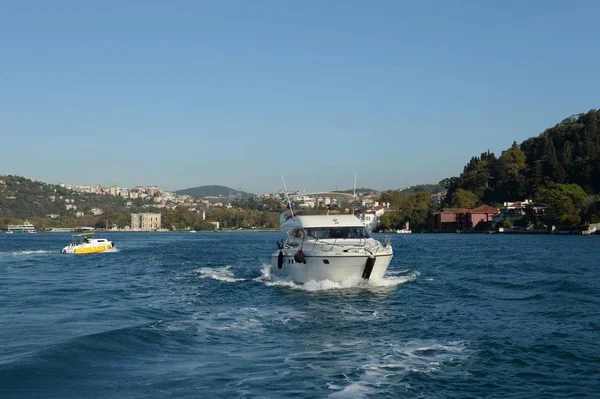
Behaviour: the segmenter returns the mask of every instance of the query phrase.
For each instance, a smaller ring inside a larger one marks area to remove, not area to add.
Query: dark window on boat
[[[341,227],[337,228],[307,228],[306,230],[308,237],[312,238],[323,239],[357,239],[370,238],[368,231],[363,227]]]

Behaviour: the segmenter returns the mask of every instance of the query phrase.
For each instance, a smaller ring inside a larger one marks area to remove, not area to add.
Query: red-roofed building
[[[466,210],[462,208],[443,208],[442,210],[433,214],[432,221],[432,230],[437,232],[450,231],[458,231],[457,215],[465,212]]]
[[[499,209],[486,205],[482,205],[482,206],[469,210],[463,214],[460,215],[459,218],[461,222],[458,230],[464,231],[468,231],[474,229],[480,223],[488,223],[492,222],[494,217],[499,213]]]
[[[492,222],[494,216],[499,213],[498,209],[487,205],[483,205],[474,209],[452,208],[445,208],[440,211],[433,214],[432,227],[433,231],[442,232],[469,231],[475,228],[481,222],[487,223]]]

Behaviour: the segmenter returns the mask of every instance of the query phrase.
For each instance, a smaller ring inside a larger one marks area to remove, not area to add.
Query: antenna
[[[289,196],[286,185],[285,181],[283,176],[282,175],[282,179],[286,196],[288,200],[288,202],[290,209],[292,218],[294,218],[293,207],[292,208],[292,203]]]
[[[354,216],[355,211],[356,197],[356,173],[354,176],[354,183],[353,196],[352,213]]]

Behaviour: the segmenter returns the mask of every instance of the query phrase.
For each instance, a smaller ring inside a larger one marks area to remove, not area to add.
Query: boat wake
[[[454,370],[461,370],[469,356],[469,346],[467,341],[451,341],[443,343],[418,340],[404,343],[389,343],[378,345],[371,349],[371,353],[358,368],[358,372],[351,375],[344,374],[346,383],[329,384],[328,389],[336,391],[328,396],[334,398],[363,397],[373,395],[388,384],[390,380],[404,380],[407,376],[438,373],[443,369]],[[409,381],[405,388],[411,388]]]
[[[390,272],[384,277],[380,279],[371,279],[367,280],[361,279],[350,279],[337,282],[329,280],[314,281],[309,281],[303,284],[298,284],[285,277],[275,276],[270,273],[270,264],[264,264],[261,270],[261,276],[253,280],[261,282],[268,286],[280,286],[312,292],[335,290],[354,289],[374,289],[390,287],[395,287],[405,283],[415,281],[421,274],[417,271],[410,271]]]
[[[58,251],[40,250],[19,250],[21,251],[0,252],[0,257],[5,256],[19,256],[36,255],[43,254],[58,253]]]
[[[414,281],[420,276],[420,272],[405,270],[388,272],[385,278],[364,280],[365,279],[350,279],[342,281],[320,280],[322,281],[309,281],[303,284],[299,284],[286,277],[272,275],[270,272],[270,265],[266,263],[261,266],[260,277],[252,278],[244,278],[236,277],[233,269],[231,265],[219,268],[203,267],[194,270],[202,279],[211,279],[223,282],[232,283],[244,281],[253,281],[258,282],[267,286],[277,286],[312,292],[352,289],[365,289],[370,290],[386,288],[393,288],[406,283]]]
[[[239,278],[235,278],[232,269],[231,271],[232,266],[227,266],[224,268],[212,268],[204,267],[194,270],[195,272],[199,274],[201,278],[209,278],[220,281],[225,282],[234,282],[243,281],[246,279]]]

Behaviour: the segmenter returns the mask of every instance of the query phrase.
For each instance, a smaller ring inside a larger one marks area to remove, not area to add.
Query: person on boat
[[[304,230],[302,229],[297,229],[297,230],[293,232],[292,236],[295,238],[304,238]]]

